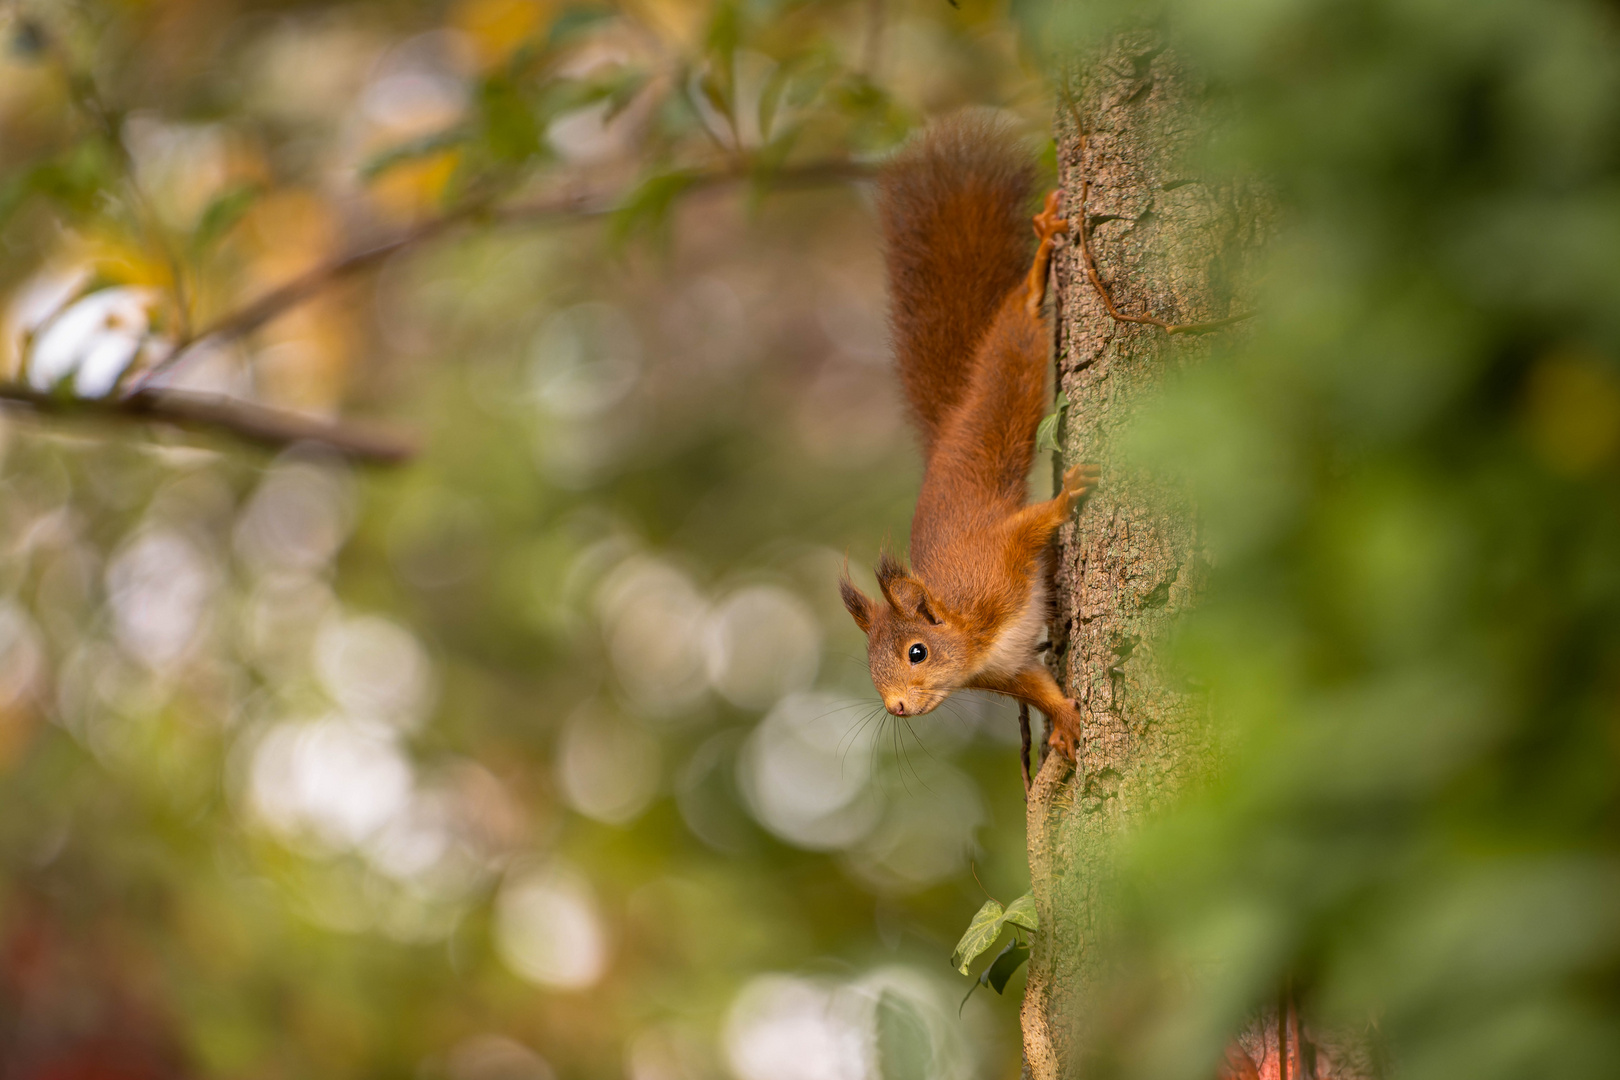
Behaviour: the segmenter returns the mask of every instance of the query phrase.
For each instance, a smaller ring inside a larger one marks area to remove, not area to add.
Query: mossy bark
[[[1114,1003],[1096,1000],[1103,982],[1100,911],[1116,839],[1180,788],[1206,752],[1206,701],[1167,670],[1163,648],[1179,617],[1198,598],[1203,572],[1194,510],[1173,482],[1127,463],[1121,439],[1137,410],[1176,368],[1202,361],[1211,339],[1115,319],[1086,275],[1079,244],[1071,242],[1056,259],[1058,381],[1071,402],[1063,429],[1063,460],[1100,463],[1102,484],[1082,513],[1059,535],[1052,661],[1060,680],[1081,705],[1085,743],[1076,768],[1052,753],[1039,771],[1028,804],[1028,853],[1041,928],[1034,941],[1023,1011],[1026,1073],[1039,1080],[1088,1074],[1090,1024],[1105,1023]],[[1190,173],[1210,128],[1206,93],[1156,31],[1122,33],[1075,69],[1058,107],[1058,161],[1070,225],[1077,229],[1083,182],[1090,181],[1084,208],[1096,267],[1121,314],[1148,314],[1172,323],[1194,323],[1232,315],[1244,251],[1253,249],[1256,213],[1239,187]]]

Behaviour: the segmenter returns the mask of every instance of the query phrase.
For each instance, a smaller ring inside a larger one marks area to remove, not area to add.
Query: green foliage
[[[1131,466],[1185,479],[1194,494],[1210,567],[1209,592],[1173,646],[1193,684],[1209,686],[1222,749],[1208,781],[1122,840],[1109,971],[1094,1000],[1132,1002],[1092,1027],[1120,1075],[1206,1077],[1233,1025],[1291,978],[1309,1014],[1374,1039],[1401,1077],[1609,1076],[1620,1053],[1620,852],[1615,679],[1620,646],[1620,249],[1612,241],[1620,214],[1620,28],[1612,5],[1581,2],[1046,4],[1026,12],[1043,48],[1088,57],[1089,42],[1122,15],[1171,28],[1176,53],[1220,93],[1188,175],[1259,177],[1275,194],[1279,218],[1251,287],[1260,316],[1171,386],[1133,425]]]
[[[966,976],[969,963],[991,947],[1000,934],[1005,922],[1005,910],[998,900],[988,899],[974,916],[952,954],[950,963]]]
[[[995,899],[988,899],[974,916],[951,956],[951,964],[966,976],[970,963],[993,946],[1004,928],[1012,926],[1031,932],[1038,930],[1038,920],[1032,894],[1024,894],[1005,908]]]
[[[1059,389],[1053,411],[1041,420],[1036,433],[1036,452],[1046,451],[1061,452],[1061,447],[1058,440],[1058,431],[1070,402],[1065,391]]]
[[[214,245],[221,240],[238,224],[262,193],[262,189],[255,185],[243,185],[224,191],[211,200],[200,216],[192,233],[191,244],[193,251],[199,255],[205,254]]]

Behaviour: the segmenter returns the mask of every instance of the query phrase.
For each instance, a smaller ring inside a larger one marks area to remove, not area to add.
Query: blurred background
[[[887,363],[880,261],[865,174],[926,116],[972,104],[1000,108],[1048,141],[1048,90],[1024,63],[1007,13],[990,1],[752,2],[101,0],[0,5],[0,355],[13,389],[64,401],[151,389],[223,394],[287,412],[405,431],[420,449],[402,466],[304,444],[278,450],[111,419],[0,415],[0,1075],[7,1079],[183,1076],[824,1080],[889,1075],[1015,1076],[1017,989],[972,997],[947,957],[987,890],[1004,902],[1026,891],[1016,717],[1005,704],[964,698],[912,728],[875,713],[863,646],[833,587],[846,552],[860,574],[887,533],[903,545],[918,465]],[[292,280],[308,286],[257,323],[233,323],[247,305]]]
[[[881,270],[868,181],[873,165],[929,117],[968,105],[1001,109],[1053,163],[1051,61],[1082,59],[1120,17],[1171,27],[1209,105],[1207,134],[1163,189],[1262,183],[1274,211],[1242,241],[1265,254],[1234,291],[1262,315],[1174,372],[1102,462],[1182,480],[1197,501],[1205,592],[1165,654],[1214,705],[1209,759],[1175,762],[1183,796],[1101,783],[1073,813],[1119,798],[1143,824],[1113,853],[1118,905],[1074,922],[1115,951],[1090,1020],[1112,1075],[1207,1078],[1230,1035],[1290,984],[1310,1016],[1359,1034],[1412,1078],[1610,1077],[1620,1056],[1620,14],[1608,0],[955,0],[284,0],[0,1],[0,368],[0,619],[0,1079],[407,1076],[423,1080],[1009,1078],[1018,1072],[1017,976],[999,998],[951,970],[951,947],[988,894],[1004,904],[1028,890],[1015,717],[1005,705],[965,698],[907,728],[876,713],[861,641],[832,587],[846,552],[859,580],[886,534],[903,547],[919,465],[887,366]],[[189,434],[133,421],[127,394],[154,388],[239,401]],[[1139,83],[1118,107],[1151,102],[1157,33],[1113,73]],[[287,443],[288,416],[329,423],[324,445]],[[1151,235],[1152,213],[1091,223]]]

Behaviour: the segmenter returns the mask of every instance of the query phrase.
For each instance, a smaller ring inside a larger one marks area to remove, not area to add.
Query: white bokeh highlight
[[[691,579],[676,567],[650,556],[631,556],[608,573],[597,591],[597,604],[615,674],[627,697],[647,716],[677,716],[701,699],[708,689],[702,636],[709,606]]]
[[[589,704],[573,713],[563,728],[555,760],[559,784],[568,804],[576,811],[595,820],[614,825],[627,825],[644,811],[658,792],[660,773],[660,745],[657,739],[634,722],[594,704]]]
[[[705,625],[704,647],[707,676],[715,689],[730,702],[742,708],[767,708],[785,694],[808,689],[815,681],[820,661],[820,628],[810,607],[796,595],[778,586],[764,585],[742,588],[721,600],[713,609]]]
[[[322,684],[333,700],[351,715],[380,720],[411,730],[418,726],[429,709],[435,692],[432,666],[422,646],[410,631],[394,621],[375,615],[346,616],[334,611],[321,625],[313,642],[314,666]]]
[[[869,1039],[860,1003],[838,993],[836,985],[805,978],[775,974],[758,976],[743,986],[727,1015],[722,1037],[728,1065],[738,1080],[866,1080],[872,1073]]]
[[[608,962],[608,940],[590,884],[580,872],[558,860],[541,866],[517,871],[508,877],[498,895],[495,907],[495,940],[498,953],[511,971],[534,984],[555,989],[574,990],[590,987],[600,979]]]
[[[129,654],[154,669],[164,668],[180,659],[204,627],[218,584],[218,573],[198,545],[177,532],[155,528],[138,533],[114,555],[106,571],[108,598],[119,643]]]
[[[249,797],[258,816],[286,839],[310,837],[331,851],[363,845],[408,808],[414,776],[409,762],[396,743],[393,731],[385,725],[335,716],[311,722],[284,722],[269,729],[253,752],[249,780]]]
[[[825,694],[797,694],[784,698],[756,727],[738,757],[738,782],[756,818],[772,833],[798,846],[821,851],[843,848],[856,843],[876,826],[883,808],[869,780],[874,724],[858,725],[859,713],[851,702]]]

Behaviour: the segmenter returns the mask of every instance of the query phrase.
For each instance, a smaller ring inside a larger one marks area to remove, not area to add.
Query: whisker
[[[845,736],[840,739],[837,749],[842,766],[843,761],[849,750],[853,748],[859,736],[883,710],[875,707],[868,710],[862,719],[857,722]],[[847,739],[849,746],[843,745]]]
[[[868,704],[868,699],[862,698],[851,698],[809,719],[813,722],[846,710],[862,706]]]
[[[913,765],[912,768],[914,776],[918,779],[921,786],[931,794],[936,794],[926,780],[922,778]],[[917,741],[920,748],[932,758],[933,756],[918,738],[915,731],[907,720],[906,725],[907,729],[911,732],[913,739]]]
[[[893,743],[896,753],[896,761],[900,761],[903,748],[899,734],[899,723],[897,722],[891,727]],[[896,769],[907,797],[911,796],[908,783],[906,782],[904,768]]]

